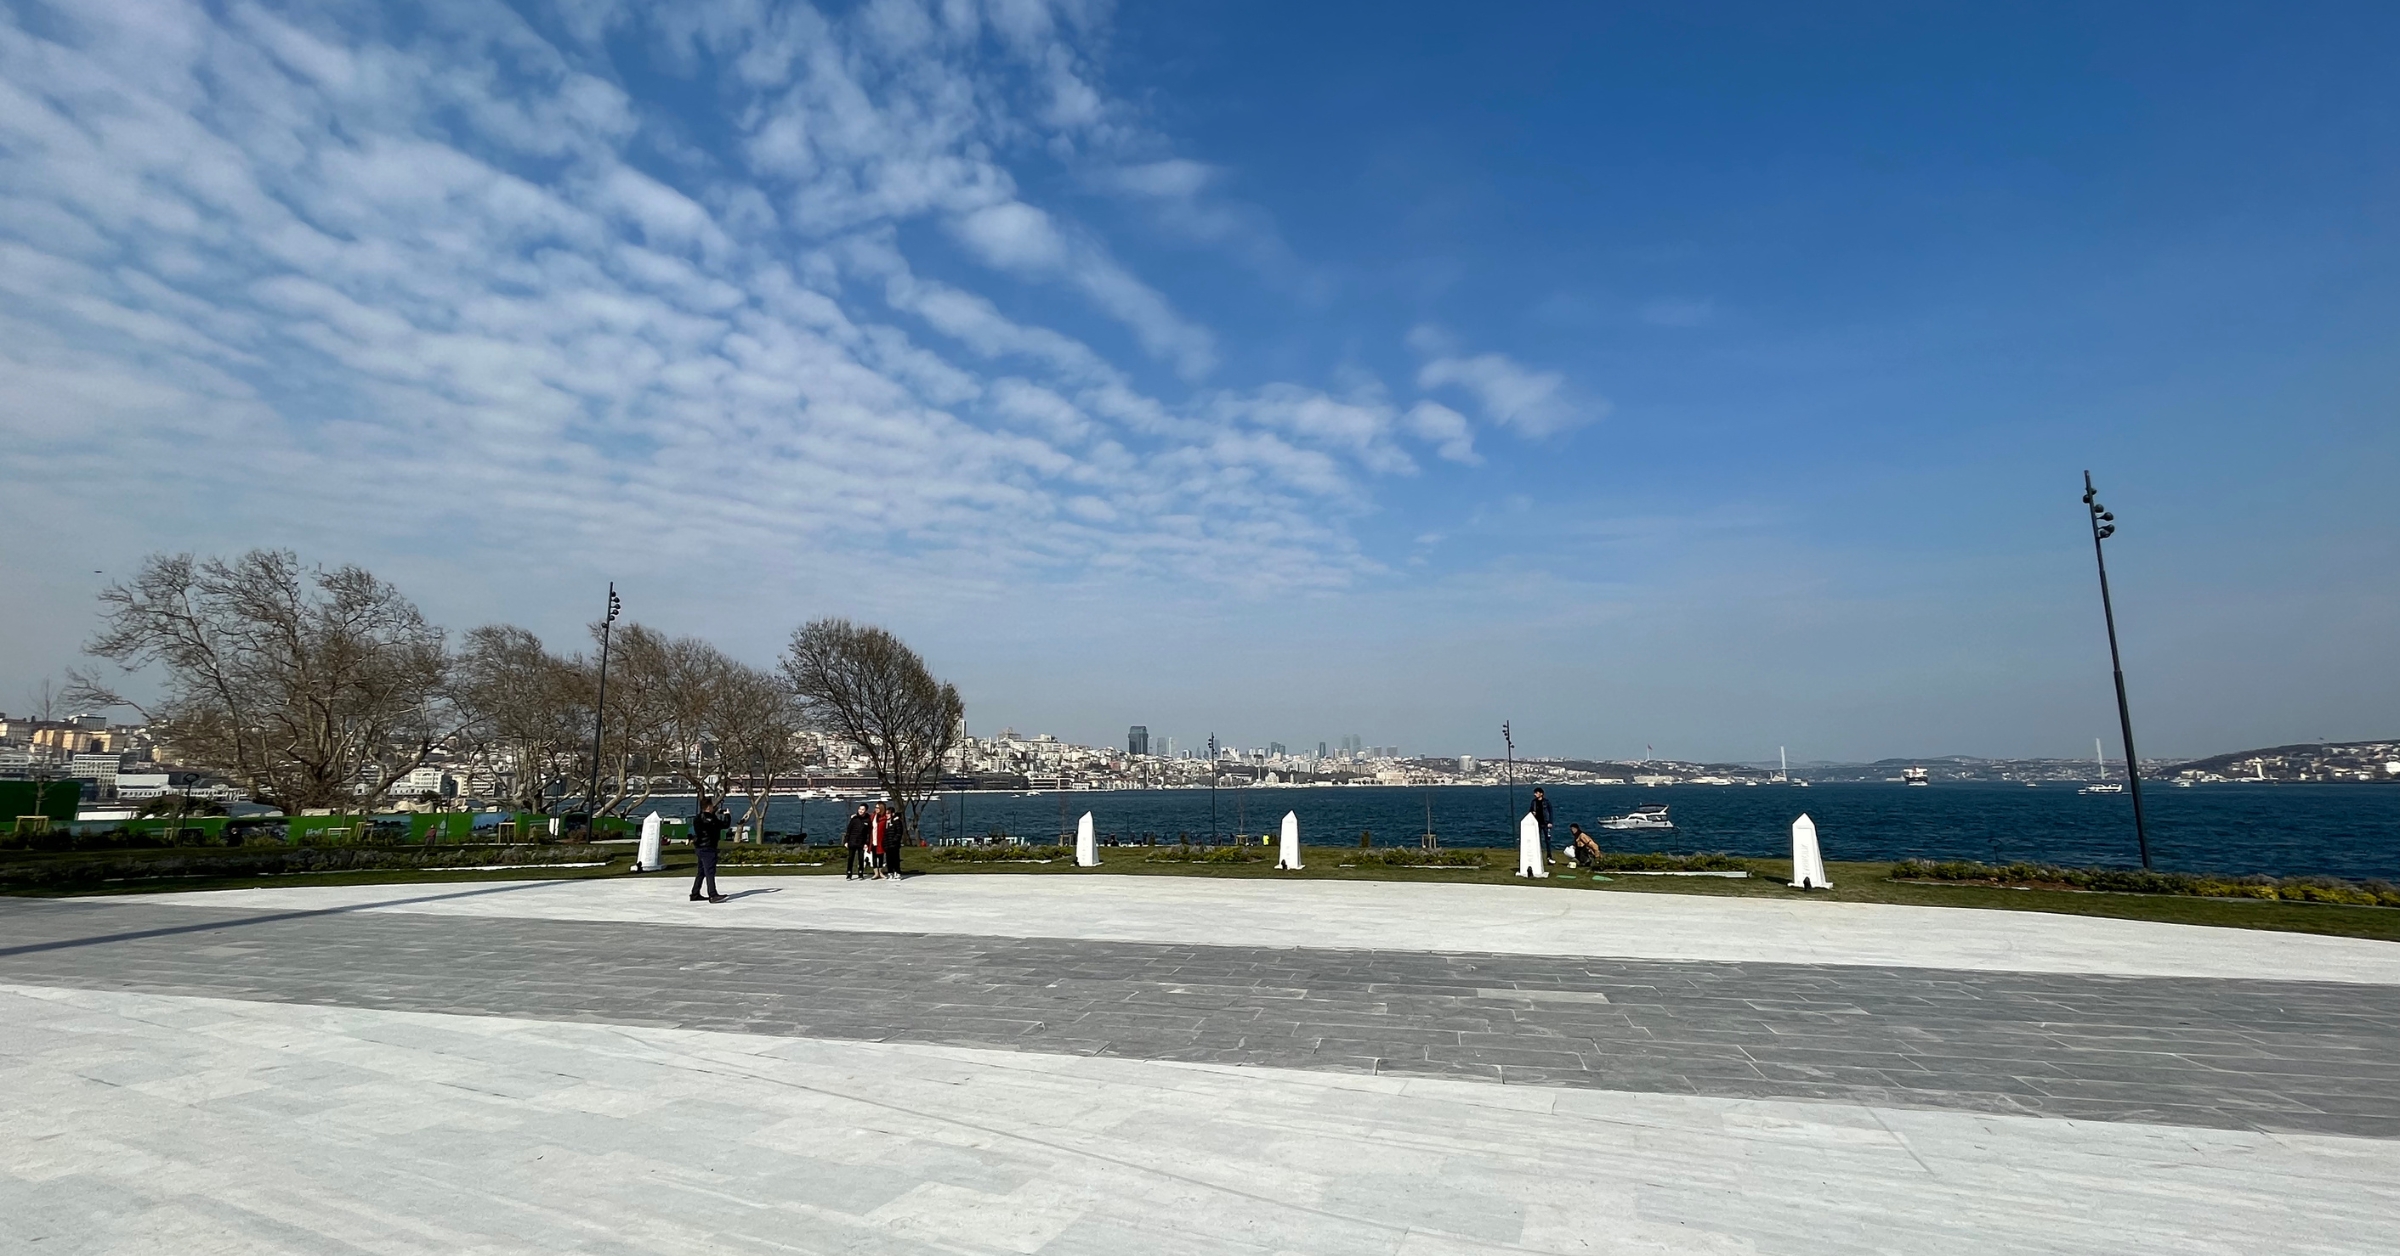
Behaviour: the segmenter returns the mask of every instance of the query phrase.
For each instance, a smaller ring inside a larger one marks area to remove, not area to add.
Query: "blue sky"
[[[1136,721],[1163,735],[1491,753],[1506,718],[1529,753],[1742,759],[2082,753],[2114,724],[2078,477],[2089,466],[2124,523],[2111,548],[2142,748],[2157,755],[2400,732],[2396,373],[2400,13],[2387,6],[1556,5],[926,4],[197,5],[8,5],[0,41],[0,476],[12,539],[0,552],[0,709],[75,661],[98,586],[153,551],[277,545],[377,569],[453,628],[512,620],[569,646],[612,578],[634,617],[766,662],[801,619],[843,613],[893,626],[963,687],[971,722],[1112,742]]]

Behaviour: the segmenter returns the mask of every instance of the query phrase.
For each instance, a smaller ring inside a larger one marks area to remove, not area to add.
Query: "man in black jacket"
[[[1552,837],[1552,807],[1542,788],[1536,787],[1532,792],[1528,815],[1533,817],[1538,827],[1542,852],[1545,858],[1553,856]]]
[[[699,862],[690,896],[691,901],[724,902],[725,898],[717,891],[716,872],[720,843],[729,825],[728,816],[713,802],[703,802],[700,810],[693,820],[691,841]],[[706,888],[705,897],[702,891],[704,881]]]
[[[862,879],[867,876],[866,853],[871,823],[867,805],[860,804],[846,826],[843,839],[846,850],[845,879]]]

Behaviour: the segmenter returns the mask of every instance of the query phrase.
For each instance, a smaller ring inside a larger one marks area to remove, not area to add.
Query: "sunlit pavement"
[[[961,876],[862,885],[821,878],[744,878],[730,904],[689,904],[681,886],[653,880],[302,888],[0,906],[0,1242],[27,1251],[1445,1252],[1450,1251],[2384,1251],[2400,1210],[2400,947],[2370,942],[2016,913],[1540,891],[1537,887]]]

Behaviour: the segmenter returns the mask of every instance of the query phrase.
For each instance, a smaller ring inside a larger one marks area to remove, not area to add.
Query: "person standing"
[[[889,879],[896,881],[902,879],[901,851],[906,835],[905,813],[900,808],[891,808],[889,812],[885,848],[886,872]]]
[[[888,814],[884,804],[878,800],[870,817],[869,840],[869,857],[870,879],[879,880],[884,879],[884,854]]]
[[[1528,814],[1534,818],[1538,827],[1542,851],[1547,858],[1555,853],[1552,843],[1552,807],[1543,789],[1537,786],[1532,792]]]
[[[713,802],[704,801],[692,824],[692,843],[698,862],[690,897],[691,901],[724,902],[725,898],[717,891],[716,874],[720,844],[729,824],[727,814]]]
[[[846,849],[846,879],[865,879],[867,874],[866,857],[871,822],[867,805],[862,803],[848,820],[843,838]]]

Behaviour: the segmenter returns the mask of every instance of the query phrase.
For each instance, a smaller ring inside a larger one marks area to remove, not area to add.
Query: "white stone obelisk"
[[[1076,863],[1078,867],[1097,867],[1100,862],[1097,855],[1094,816],[1088,811],[1082,815],[1077,824],[1076,843]]]
[[[1539,825],[1531,813],[1521,818],[1519,829],[1519,862],[1518,875],[1539,878],[1547,878]]]
[[[661,847],[662,825],[660,814],[654,811],[645,817],[642,823],[635,867],[635,871],[652,871],[662,867]]]
[[[1823,865],[1815,827],[1810,817],[1804,813],[1792,825],[1792,887],[1807,889],[1831,887]]]
[[[1276,867],[1280,870],[1302,870],[1299,828],[1296,812],[1288,811],[1281,824],[1279,857]]]

